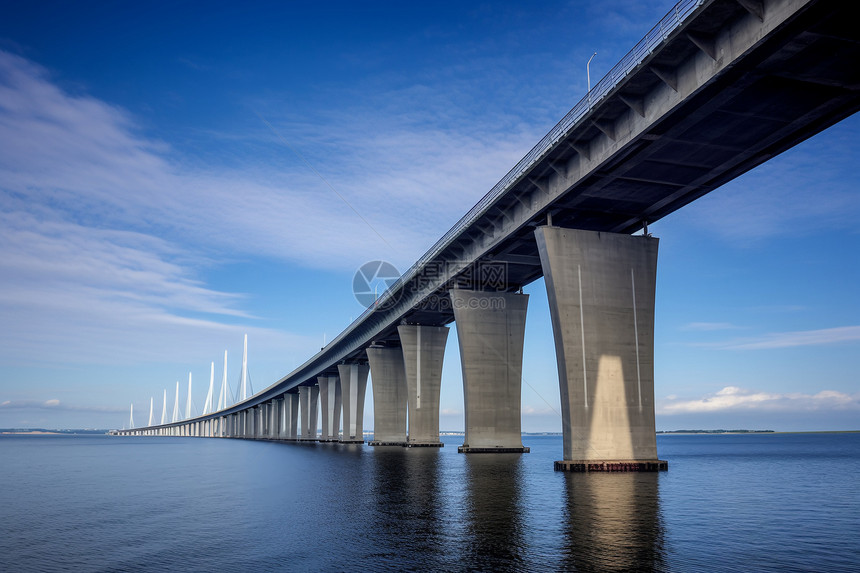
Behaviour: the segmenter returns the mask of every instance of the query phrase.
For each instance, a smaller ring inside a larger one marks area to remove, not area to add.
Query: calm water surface
[[[330,444],[287,444],[220,439],[86,436],[3,436],[0,444],[0,571],[477,571],[860,571],[860,434],[781,434],[773,435],[659,435],[660,458],[669,460],[670,471],[659,474],[566,474],[552,471],[552,462],[561,456],[561,437],[525,437],[532,454],[464,455],[455,452],[463,437],[447,437],[443,449],[376,448]]]

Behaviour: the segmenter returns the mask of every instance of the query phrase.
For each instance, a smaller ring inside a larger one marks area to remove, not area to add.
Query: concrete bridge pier
[[[443,359],[449,328],[443,326],[399,325],[398,332],[401,340],[408,394],[408,424],[407,447],[443,447],[439,437],[439,407]]]
[[[274,440],[279,438],[279,421],[280,419],[278,415],[279,401],[278,399],[272,399],[267,404],[267,438]]]
[[[404,366],[402,348],[372,346],[366,350],[368,358],[373,389],[374,419],[374,439],[368,445],[375,446],[404,446],[407,442],[407,395],[406,374]]]
[[[658,239],[647,236],[635,236],[546,226],[535,230],[548,296],[557,356],[563,423],[563,460],[555,462],[555,469],[571,471],[653,471],[667,469],[667,462],[657,459],[654,410],[653,361],[654,317]]]
[[[293,393],[286,393],[283,397],[283,432],[282,439],[295,440],[299,437],[297,433],[299,402],[299,394]]]
[[[258,440],[266,436],[266,404],[264,403],[254,407],[254,439]]]
[[[523,349],[528,295],[508,292],[493,292],[453,289],[450,293],[457,331],[463,378],[465,417],[465,440],[458,453],[505,453],[528,452],[529,448],[523,446],[521,432],[521,390]]]
[[[319,442],[339,441],[341,410],[341,386],[338,376],[319,376],[317,379],[320,391],[321,419],[322,427]]]
[[[283,399],[279,398],[274,398],[269,403],[269,413],[270,417],[269,422],[269,439],[275,440],[280,439],[282,431],[281,426],[283,403]]]
[[[368,364],[339,364],[338,368],[340,380],[343,412],[343,433],[340,443],[364,443],[363,428],[363,419],[367,380],[369,369]]]
[[[299,439],[304,440],[317,440],[317,434],[318,403],[319,393],[319,387],[316,385],[312,386],[299,386],[299,397],[301,416],[301,435]]]

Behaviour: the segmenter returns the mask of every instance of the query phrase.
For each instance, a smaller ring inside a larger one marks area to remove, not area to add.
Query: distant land
[[[766,430],[732,429],[729,430],[723,429],[705,430],[703,429],[683,429],[679,430],[657,431],[656,434],[727,434],[750,433],[777,433],[773,430],[768,429]]]

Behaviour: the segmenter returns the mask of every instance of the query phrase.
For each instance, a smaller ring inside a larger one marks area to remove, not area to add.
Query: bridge
[[[850,115],[860,108],[860,38],[850,3],[833,0],[682,0],[500,181],[368,309],[316,355],[267,388],[237,404],[192,419],[121,431],[125,435],[177,435],[263,439],[363,442],[364,395],[370,372],[374,401],[374,445],[439,446],[439,393],[445,344],[451,322],[457,326],[465,399],[465,437],[461,452],[521,452],[521,380],[524,329],[528,300],[521,287],[545,277],[557,357],[562,409],[563,457],[555,469],[578,471],[666,469],[667,463],[657,458],[654,413],[653,346],[658,239],[649,235],[647,226]]]

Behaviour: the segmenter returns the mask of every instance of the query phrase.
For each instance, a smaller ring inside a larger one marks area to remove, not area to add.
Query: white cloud
[[[673,396],[659,402],[657,408],[657,413],[663,415],[760,410],[761,411],[798,412],[824,410],[860,410],[860,393],[851,394],[830,390],[824,390],[815,394],[793,393],[772,393],[749,390],[733,386],[727,386],[716,393],[695,400],[680,400]]]
[[[749,350],[785,348],[807,346],[816,346],[849,343],[860,341],[860,326],[846,326],[833,328],[769,334],[757,339],[747,339],[728,342],[719,344],[721,348],[736,350]]]
[[[559,417],[560,415],[558,411],[552,408],[548,407],[539,408],[531,406],[526,405],[522,407],[522,416],[540,416]]]
[[[262,257],[318,268],[355,268],[370,258],[387,258],[404,269],[509,168],[536,137],[522,130],[519,137],[504,137],[486,130],[478,133],[414,121],[405,110],[382,128],[372,110],[352,110],[324,118],[329,124],[271,122],[398,251],[392,252],[318,177],[299,161],[267,167],[254,162],[231,169],[218,166],[190,166],[174,148],[146,136],[128,112],[85,94],[71,94],[57,87],[46,70],[24,58],[0,51],[0,312],[5,318],[0,340],[0,358],[9,361],[83,361],[112,362],[191,355],[203,332],[247,333],[274,348],[310,349],[315,345],[300,337],[246,325],[255,319],[243,308],[244,295],[210,289],[199,277],[218,261]],[[249,116],[255,143],[295,159],[256,117]],[[240,138],[234,144],[240,146],[249,142]]]
[[[57,399],[50,399],[45,401],[33,400],[17,400],[13,401],[9,400],[0,403],[0,409],[5,410],[45,410],[64,411],[88,413],[96,413],[100,414],[105,413],[112,414],[128,412],[128,409],[104,407],[82,406],[63,403]]]
[[[13,206],[99,228],[121,228],[188,243],[198,250],[244,256],[262,255],[315,267],[354,268],[372,255],[392,257],[401,265],[411,262],[479,198],[519,159],[538,134],[520,129],[520,135],[499,137],[501,130],[472,132],[467,125],[424,124],[409,118],[414,111],[400,110],[400,117],[384,118],[374,109],[354,109],[317,118],[317,123],[291,121],[282,117],[267,118],[290,147],[249,112],[249,125],[258,140],[235,143],[265,146],[268,153],[285,158],[286,165],[263,166],[251,159],[241,170],[185,165],[176,150],[143,136],[128,113],[89,96],[68,94],[53,85],[44,69],[20,57],[0,51],[0,176],[4,211]],[[317,175],[292,154],[295,148],[397,251],[392,251]]]
[[[690,331],[712,331],[736,329],[741,327],[739,327],[730,323],[720,322],[692,322],[681,327],[681,330]]]

